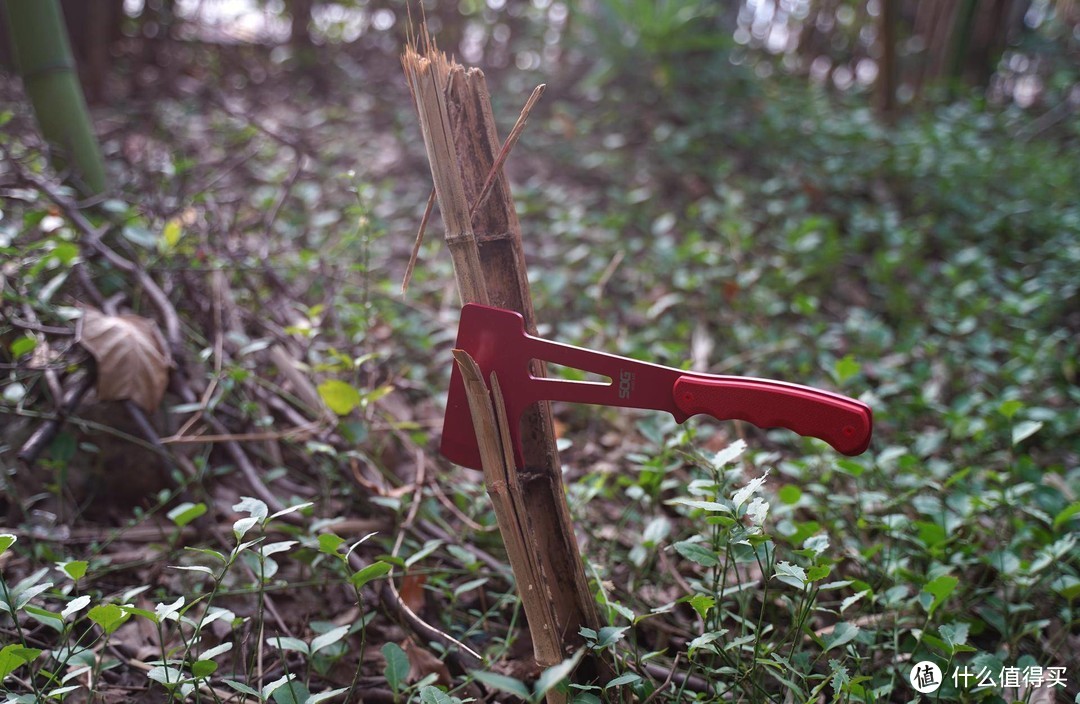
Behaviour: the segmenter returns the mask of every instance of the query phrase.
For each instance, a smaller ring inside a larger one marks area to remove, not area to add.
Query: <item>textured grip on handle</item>
[[[794,384],[761,379],[730,377],[713,379],[685,376],[676,381],[673,391],[676,406],[687,415],[706,413],[720,420],[740,419],[762,428],[781,427],[805,436],[821,439],[843,454],[851,456],[860,454],[868,448],[872,431],[872,412],[866,404],[844,396]]]

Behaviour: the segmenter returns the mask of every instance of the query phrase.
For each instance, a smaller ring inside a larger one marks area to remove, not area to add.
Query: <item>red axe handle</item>
[[[675,405],[688,416],[704,412],[720,420],[743,420],[761,428],[781,427],[801,435],[822,439],[843,454],[851,456],[860,454],[868,448],[872,431],[872,414],[868,406],[856,400],[836,394],[803,386],[765,379],[728,377],[709,379],[698,376],[683,376],[676,381],[673,391]]]

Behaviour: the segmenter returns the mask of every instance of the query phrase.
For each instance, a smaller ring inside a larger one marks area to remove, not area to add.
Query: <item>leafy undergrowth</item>
[[[1080,217],[1077,125],[1037,136],[1030,115],[964,102],[932,108],[887,130],[868,111],[781,81],[746,81],[725,61],[713,61],[675,90],[668,71],[633,103],[616,76],[568,88],[533,121],[511,164],[543,335],[700,371],[781,378],[859,396],[875,409],[872,451],[847,460],[817,441],[697,418],[679,427],[665,415],[558,407],[568,493],[605,627],[584,634],[588,647],[610,654],[616,678],[570,691],[577,701],[719,701],[910,700],[912,665],[929,660],[945,672],[941,698],[1048,699],[1076,695],[1080,410],[1076,373]],[[339,90],[318,96],[255,50],[232,48],[213,60],[229,89],[153,96],[96,113],[117,190],[83,213],[108,245],[159,284],[180,317],[179,343],[169,350],[186,373],[153,414],[88,396],[44,446],[33,439],[95,364],[73,339],[86,304],[164,322],[144,284],[103,256],[47,176],[25,112],[5,113],[2,284],[4,536],[0,538],[0,674],[9,699],[251,701],[541,699],[573,666],[539,673],[480,477],[434,455],[457,307],[449,258],[432,234],[407,295],[397,291],[429,188],[417,125],[392,56],[338,61]],[[1005,687],[1001,678],[1037,669],[1044,685]],[[32,470],[14,455],[38,447]],[[439,632],[416,630],[411,613]]]

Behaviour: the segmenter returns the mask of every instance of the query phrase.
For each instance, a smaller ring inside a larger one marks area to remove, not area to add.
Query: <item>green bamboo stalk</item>
[[[51,163],[59,173],[69,172],[73,184],[85,195],[96,195],[106,190],[106,178],[104,164],[99,145],[92,128],[84,96],[80,86],[68,37],[63,23],[58,0],[0,0],[0,6],[5,10],[15,58],[27,94],[32,104],[42,135],[49,146]]]

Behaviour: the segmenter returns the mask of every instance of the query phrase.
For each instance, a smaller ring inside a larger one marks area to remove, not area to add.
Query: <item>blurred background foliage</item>
[[[282,49],[274,55],[303,67],[344,54],[359,56],[370,49],[396,50],[409,32],[408,22],[423,19],[444,47],[468,63],[498,68],[513,64],[520,71],[541,71],[550,77],[583,61],[596,64],[586,78],[604,82],[620,71],[633,74],[646,70],[660,86],[693,79],[686,60],[721,56],[733,66],[745,66],[759,78],[777,71],[804,76],[837,92],[877,86],[883,110],[916,102],[930,89],[957,95],[965,86],[985,89],[988,98],[1027,107],[1054,105],[1074,88],[1069,79],[1077,59],[1077,4],[1072,0],[737,0],[585,0],[576,3],[557,0],[438,0],[408,3],[404,0],[102,0],[91,3],[63,0],[62,4],[90,101],[103,100],[111,68],[120,63],[146,81],[177,62],[159,53],[164,42],[175,41],[264,45]],[[10,53],[0,44],[0,60],[10,66]]]

